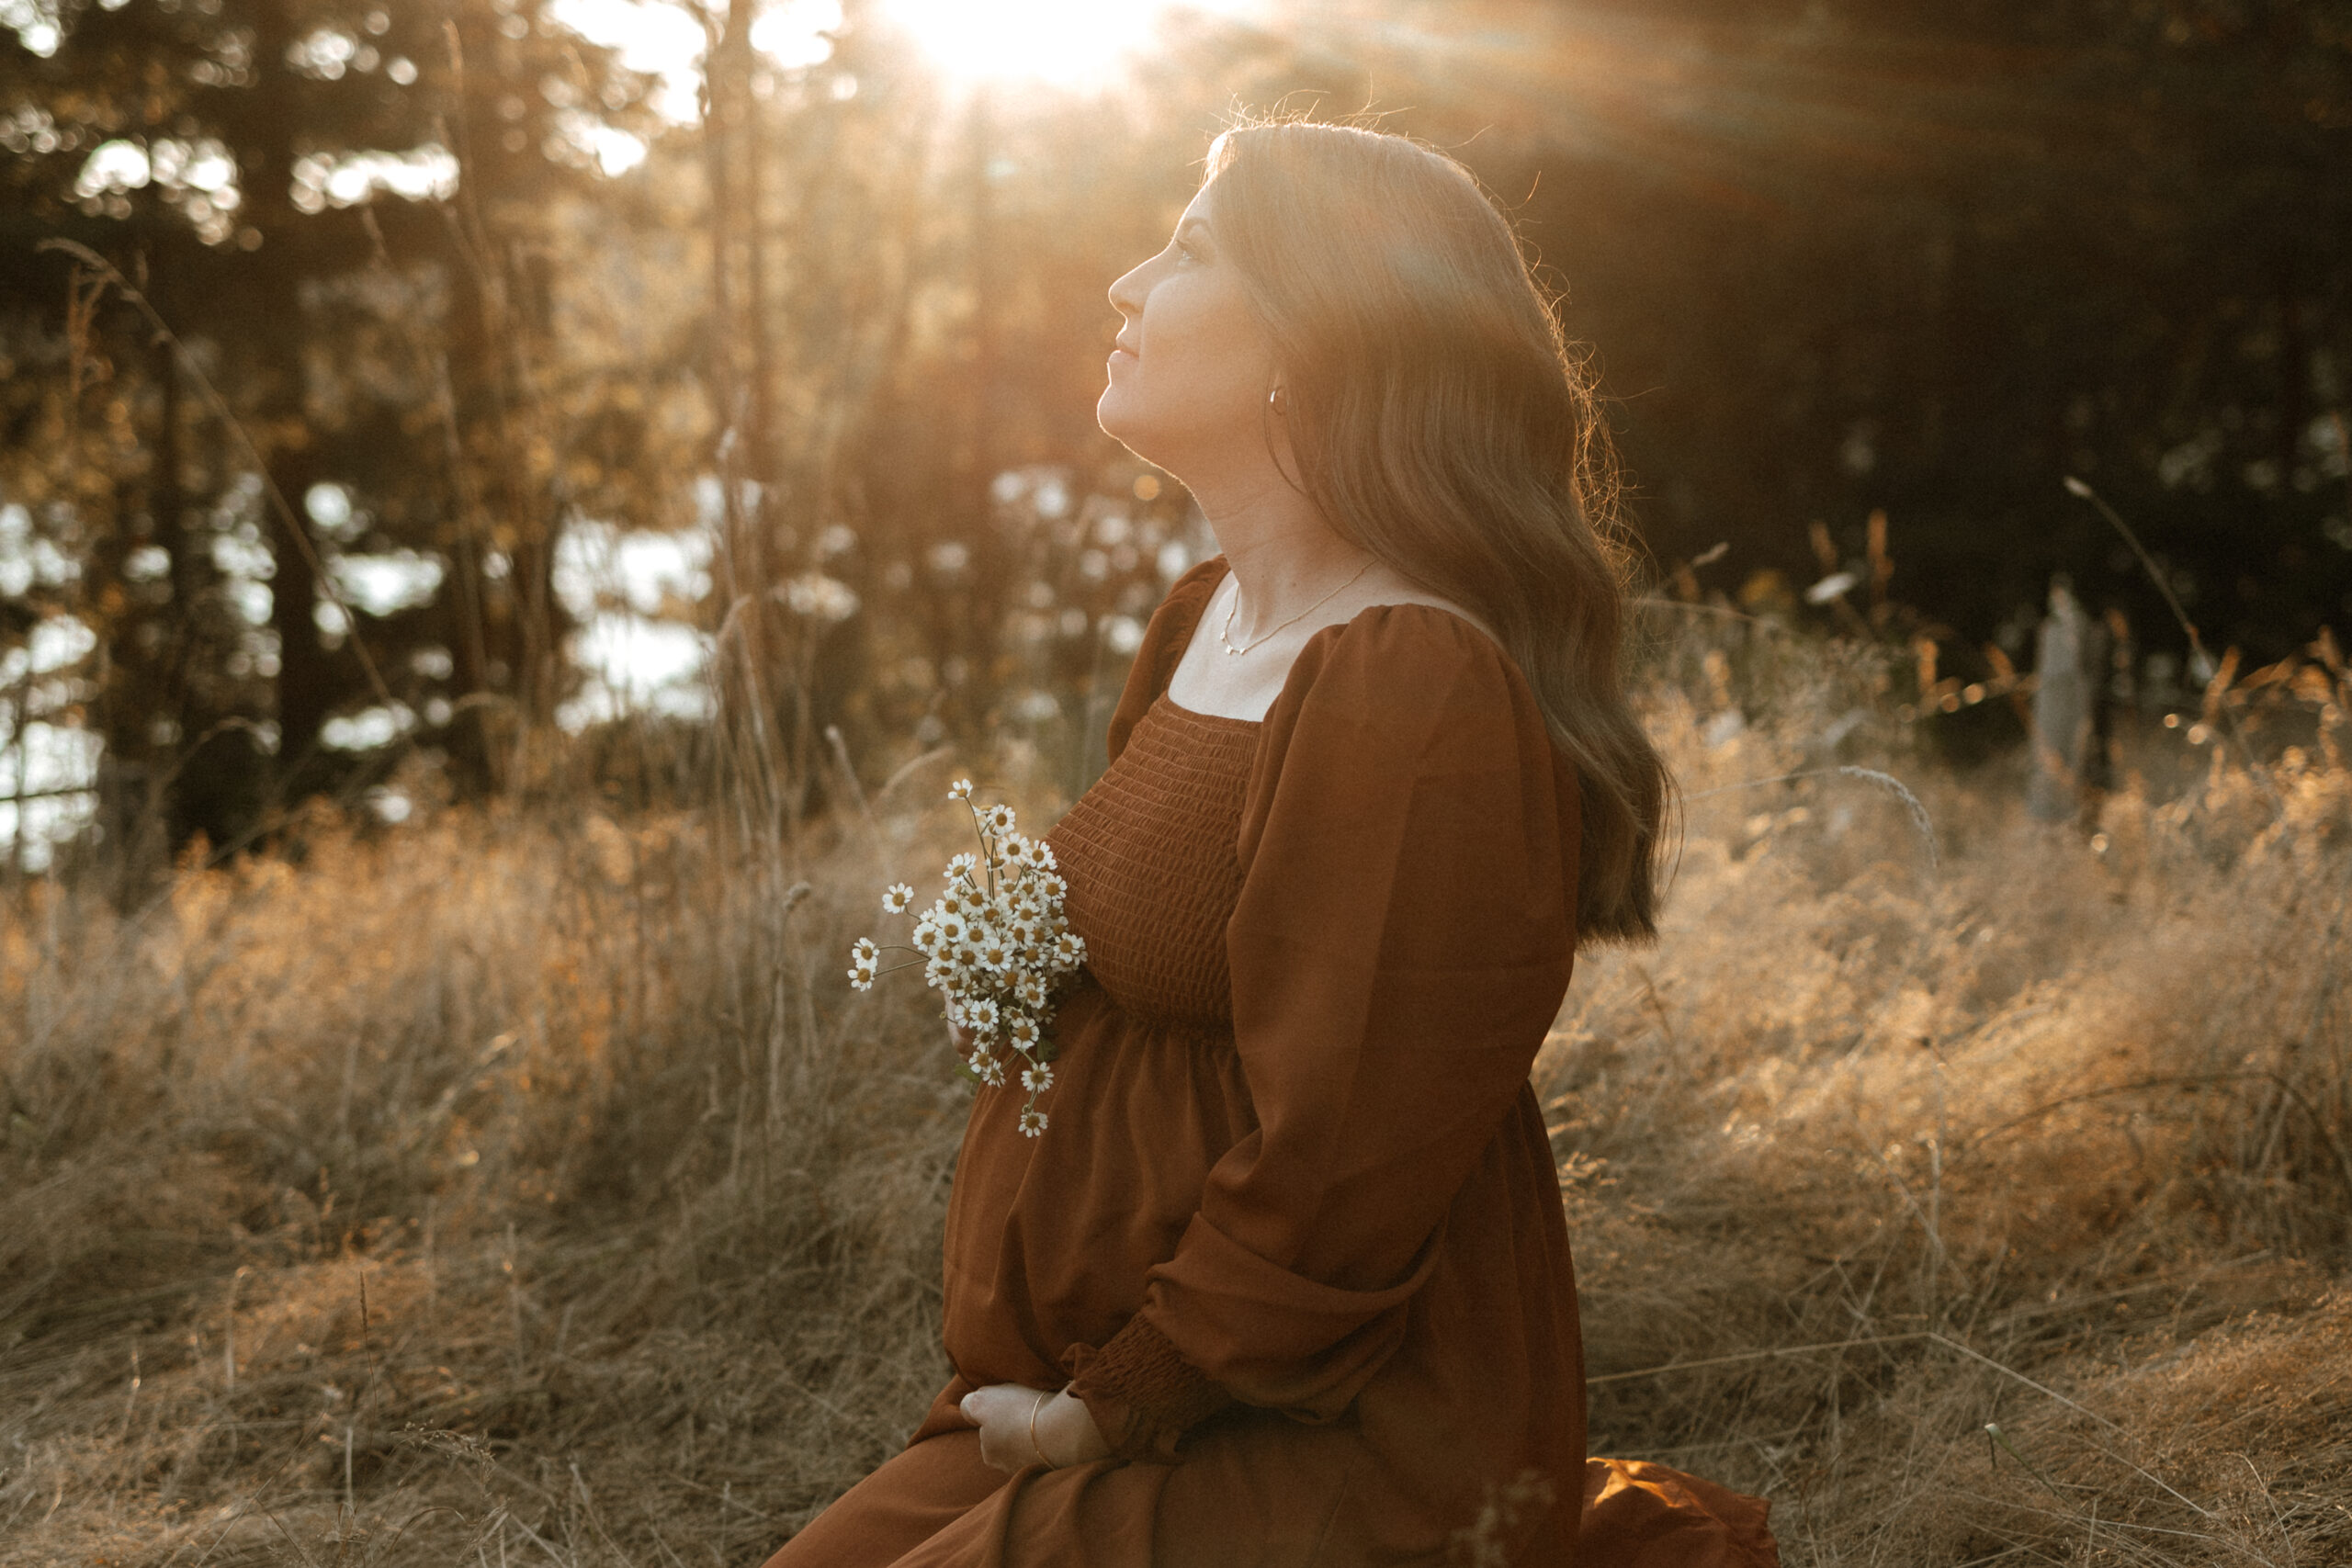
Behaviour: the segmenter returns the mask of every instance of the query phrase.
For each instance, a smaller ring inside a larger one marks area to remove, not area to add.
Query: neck
[[[1300,608],[1366,560],[1366,552],[1340,536],[1319,510],[1269,465],[1261,472],[1221,476],[1222,482],[1186,485],[1201,507],[1230,570],[1242,604],[1236,633],[1250,632]]]

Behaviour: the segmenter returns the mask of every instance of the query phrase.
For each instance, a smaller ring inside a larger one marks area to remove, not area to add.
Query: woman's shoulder
[[[1285,800],[1326,822],[1361,824],[1401,809],[1419,813],[1423,822],[1455,822],[1487,845],[1555,841],[1555,808],[1564,796],[1560,760],[1533,693],[1505,648],[1467,617],[1440,605],[1416,602],[1376,604],[1317,633],[1301,651],[1260,736],[1239,843],[1247,866]]]
[[[1422,751],[1468,747],[1485,750],[1521,735],[1532,741],[1545,735],[1542,715],[1517,664],[1497,638],[1460,610],[1436,603],[1414,601],[1374,604],[1316,634],[1301,651],[1266,719],[1278,737],[1308,728],[1354,737],[1366,747]]]
[[[1384,705],[1408,705],[1418,699],[1466,699],[1479,694],[1497,698],[1526,685],[1513,659],[1490,629],[1462,607],[1430,598],[1375,604],[1363,608],[1347,621],[1326,627],[1308,641],[1292,672],[1292,685],[1299,685],[1300,666],[1307,666],[1307,680],[1317,685],[1335,679],[1386,694]]]

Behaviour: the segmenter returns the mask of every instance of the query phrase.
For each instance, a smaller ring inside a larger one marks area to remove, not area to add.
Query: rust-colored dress
[[[1262,722],[1197,715],[1164,694],[1224,561],[1187,573],[1155,616],[1110,730],[1111,767],[1050,834],[1089,957],[1084,984],[1061,1007],[1046,1134],[1018,1134],[1019,1089],[979,1089],[956,1176],[945,1235],[944,1343],[956,1374],[909,1445],[780,1551],[769,1568],[1075,1564],[1109,1568],[1503,1562],[1528,1568],[1742,1568],[1772,1562],[1760,1505],[1648,1466],[1587,1467],[1581,1348],[1569,1252],[1548,1137],[1527,1075],[1570,978],[1578,834],[1577,785],[1516,666],[1468,622],[1430,606],[1378,606],[1311,637]],[[957,1401],[978,1385],[1063,1385],[1085,1399],[1114,1457],[1009,1477],[986,1466]]]

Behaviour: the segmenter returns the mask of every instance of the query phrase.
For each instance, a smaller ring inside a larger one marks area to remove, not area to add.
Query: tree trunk
[[[257,8],[254,59],[261,82],[255,90],[285,107],[266,123],[243,175],[247,217],[279,253],[264,273],[284,294],[266,319],[258,357],[269,384],[258,426],[279,433],[265,455],[269,482],[283,503],[265,497],[266,532],[273,558],[271,625],[278,637],[277,791],[281,805],[320,786],[317,743],[336,696],[331,657],[321,643],[316,620],[318,587],[304,503],[308,491],[320,476],[309,428],[300,285],[305,270],[298,261],[306,216],[293,208],[290,197],[300,84],[285,63],[297,24],[292,6],[282,1]]]

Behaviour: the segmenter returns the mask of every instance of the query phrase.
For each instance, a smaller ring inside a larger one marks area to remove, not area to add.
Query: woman
[[[1182,577],[1155,616],[1110,730],[1111,767],[1051,834],[1090,965],[1060,1011],[1046,1133],[1020,1136],[1018,1089],[980,1089],[956,1175],[945,1238],[944,1344],[956,1372],[910,1445],[787,1544],[770,1568],[946,1564],[1202,1565],[1477,1562],[1553,1566],[1770,1564],[1761,1505],[1651,1467],[1586,1461],[1577,1299],[1553,1161],[1528,1071],[1566,987],[1575,941],[1648,938],[1667,777],[1624,698],[1617,661],[1623,591],[1593,476],[1601,438],[1587,395],[1508,226],[1459,164],[1400,137],[1286,122],[1227,132],[1169,245],[1112,286],[1122,323],[1097,413],[1108,434],[1183,480],[1215,528],[1223,554]]]

